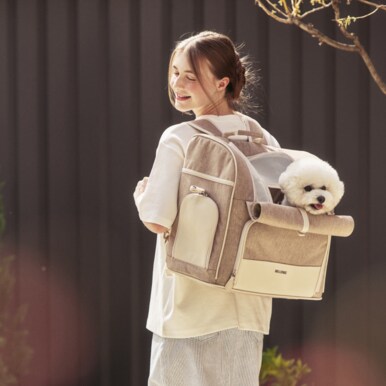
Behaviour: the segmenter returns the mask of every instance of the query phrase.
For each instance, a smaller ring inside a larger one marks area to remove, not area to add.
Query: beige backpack
[[[282,197],[278,182],[278,178],[291,162],[300,157],[310,156],[309,153],[267,146],[262,130],[253,119],[249,119],[249,130],[223,134],[209,120],[196,120],[188,123],[200,132],[192,138],[188,145],[179,187],[178,204],[178,215],[167,237],[167,267],[172,271],[210,285],[233,291],[282,298],[321,299],[324,288],[331,236],[350,236],[354,227],[353,219],[349,216],[323,215],[316,216],[308,214],[302,209],[280,205]]]

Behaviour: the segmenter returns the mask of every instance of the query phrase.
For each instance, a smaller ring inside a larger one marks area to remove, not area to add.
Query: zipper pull
[[[195,193],[203,196],[208,196],[208,195],[205,190],[205,189],[199,187],[195,185],[191,185],[193,186],[190,186],[190,191],[191,193]]]

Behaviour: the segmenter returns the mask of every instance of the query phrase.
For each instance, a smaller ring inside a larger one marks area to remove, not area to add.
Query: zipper
[[[202,196],[209,197],[208,193],[205,191],[206,190],[195,185],[191,185],[190,188],[190,192],[194,194],[197,194]]]
[[[242,151],[238,149],[236,145],[235,144],[231,142],[229,145],[230,148],[231,146],[233,150],[243,157],[245,157],[247,162],[246,163],[247,168],[248,168],[250,173],[251,183],[253,189],[253,193],[254,201],[256,201],[256,190],[254,181],[251,170],[250,169],[252,165],[250,163],[248,157],[246,157]]]
[[[233,186],[234,186],[235,183],[232,181],[224,179],[210,175],[193,170],[187,168],[183,168],[182,171],[183,173],[191,175],[198,177],[214,182],[226,185]]]
[[[244,254],[245,248],[245,244],[249,231],[251,227],[256,221],[252,220],[250,220],[246,222],[246,223],[241,234],[239,244],[240,246],[237,253],[235,262],[233,270],[233,275],[235,278],[235,282],[234,282],[236,285],[236,274],[238,270],[241,261]]]

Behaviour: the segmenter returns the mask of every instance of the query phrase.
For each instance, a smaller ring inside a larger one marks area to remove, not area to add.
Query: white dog
[[[292,162],[283,173],[279,176],[279,184],[285,196],[283,203],[289,205],[303,208],[312,214],[333,214],[334,209],[341,199],[344,193],[344,185],[335,169],[326,162],[314,157],[305,157]]]

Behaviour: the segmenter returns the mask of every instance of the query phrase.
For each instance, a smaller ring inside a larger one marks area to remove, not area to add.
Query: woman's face
[[[169,82],[172,89],[175,95],[175,108],[182,112],[192,111],[197,116],[213,113],[224,102],[227,104],[225,97],[225,88],[229,81],[227,77],[222,80],[216,79],[209,67],[208,63],[202,62],[200,67],[201,77],[200,81],[191,68],[187,54],[183,51],[178,51],[174,56],[172,63],[172,70]]]

